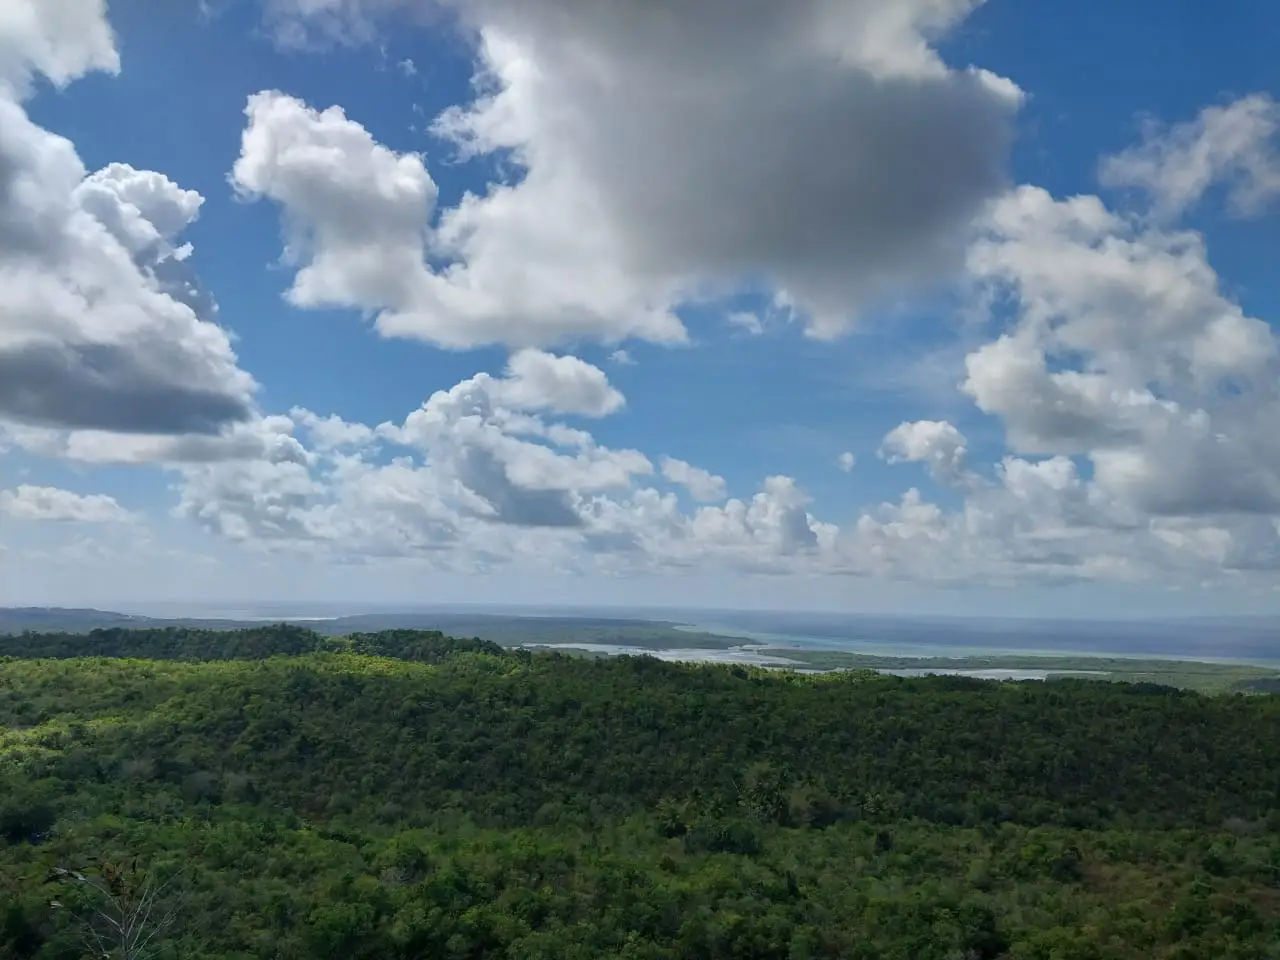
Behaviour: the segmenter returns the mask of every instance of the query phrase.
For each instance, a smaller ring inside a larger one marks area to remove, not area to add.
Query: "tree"
[[[68,908],[59,900],[49,902],[54,909],[70,909],[83,927],[85,945],[92,956],[101,960],[143,960],[152,954],[154,940],[171,926],[175,917],[175,909],[164,907],[161,898],[177,878],[177,874],[160,884],[150,871],[140,871],[136,858],[127,864],[108,861],[99,862],[95,876],[61,866],[53,868],[46,882],[70,886],[82,892],[83,905]]]

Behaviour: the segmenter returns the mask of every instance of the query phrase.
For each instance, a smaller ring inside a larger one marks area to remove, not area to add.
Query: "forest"
[[[28,633],[0,639],[0,957],[81,960],[102,936],[109,950],[120,903],[146,906],[145,950],[107,955],[164,960],[359,958],[614,958],[856,958],[866,960],[1107,960],[1114,958],[1273,960],[1280,955],[1280,700],[1268,693],[1206,695],[1159,685],[1083,680],[1001,683],[946,676],[903,678],[853,670],[814,675],[726,666],[673,664],[646,657],[579,658],[406,629],[332,637],[281,624],[234,631],[110,628],[81,635]]]

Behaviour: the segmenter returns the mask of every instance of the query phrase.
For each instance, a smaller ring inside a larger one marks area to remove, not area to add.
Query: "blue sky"
[[[588,16],[569,0],[70,1],[61,19],[36,0],[20,0],[0,32],[0,378],[0,603],[115,603],[184,600],[599,602],[1065,614],[1272,611],[1280,551],[1280,448],[1269,425],[1280,410],[1271,319],[1280,315],[1273,260],[1280,245],[1280,68],[1266,39],[1280,32],[1275,5],[1205,3],[1060,5],[958,0],[805,0],[792,6],[700,0],[665,18],[631,1]]]

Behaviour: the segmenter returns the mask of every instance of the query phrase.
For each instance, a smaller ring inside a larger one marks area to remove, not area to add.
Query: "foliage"
[[[478,639],[460,639],[450,638],[437,631],[426,631],[397,629],[370,633],[352,633],[336,645],[359,653],[424,663],[435,664],[460,653],[479,653],[500,656],[504,649],[496,643]]]
[[[82,957],[74,919],[50,908],[42,881],[51,869],[96,855],[111,863],[135,856],[163,876],[184,865],[183,880],[166,894],[175,916],[156,958],[762,958],[845,957],[887,960],[1275,957],[1280,941],[1280,699],[1084,681],[996,684],[950,677],[904,679],[861,672],[810,676],[632,658],[588,659],[512,650],[415,631],[389,631],[331,640],[288,626],[219,634],[202,631],[110,631],[21,649],[98,652],[87,659],[11,659],[0,663],[0,957]]]
[[[135,629],[112,627],[95,629],[83,634],[27,632],[0,637],[0,657],[69,659],[87,657],[142,658],[168,660],[260,659],[274,655],[296,655],[325,649],[325,639],[308,629],[288,624],[273,625],[228,631],[182,627]]]
[[[1008,654],[949,657],[909,657],[866,654],[837,650],[799,650],[780,648],[766,651],[818,670],[870,669],[913,673],[929,670],[944,672],[965,671],[1006,671],[1012,674],[1027,673],[1043,675],[1050,681],[1071,678],[1103,679],[1122,683],[1153,683],[1211,693],[1236,691],[1249,692],[1280,692],[1280,670],[1256,664],[1211,662],[1191,660],[1163,660],[1146,657],[1081,654],[1067,656],[1039,654]]]

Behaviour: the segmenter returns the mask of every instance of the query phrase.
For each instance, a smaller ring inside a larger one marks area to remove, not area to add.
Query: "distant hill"
[[[112,625],[132,621],[150,619],[121,613],[90,608],[34,607],[16,607],[14,608],[0,608],[0,622],[7,625],[13,623],[30,624],[32,628],[60,627],[64,625]]]
[[[437,630],[454,637],[475,637],[505,646],[581,643],[646,647],[650,649],[694,648],[727,648],[741,644],[743,640],[677,629],[674,624],[629,618],[554,616],[524,616],[446,612],[372,613],[322,620],[278,619],[256,620],[205,618],[157,618],[89,608],[27,607],[19,608],[0,608],[0,636],[27,633],[85,633],[92,630],[119,627],[150,629],[173,628],[223,630],[262,627],[268,623],[291,622],[328,637],[391,630]]]
[[[506,646],[529,644],[581,643],[642,646],[651,649],[696,648],[726,648],[742,645],[743,639],[677,629],[675,624],[630,618],[555,616],[521,616],[493,614],[415,612],[362,614],[306,623],[316,632],[332,636],[342,636],[357,632],[374,632],[388,630],[437,630],[454,637],[477,637]]]
[[[0,635],[28,632],[79,632],[116,627],[156,628],[170,626],[229,628],[248,625],[248,622],[219,619],[180,619],[157,618],[89,608],[37,607],[0,607]]]

